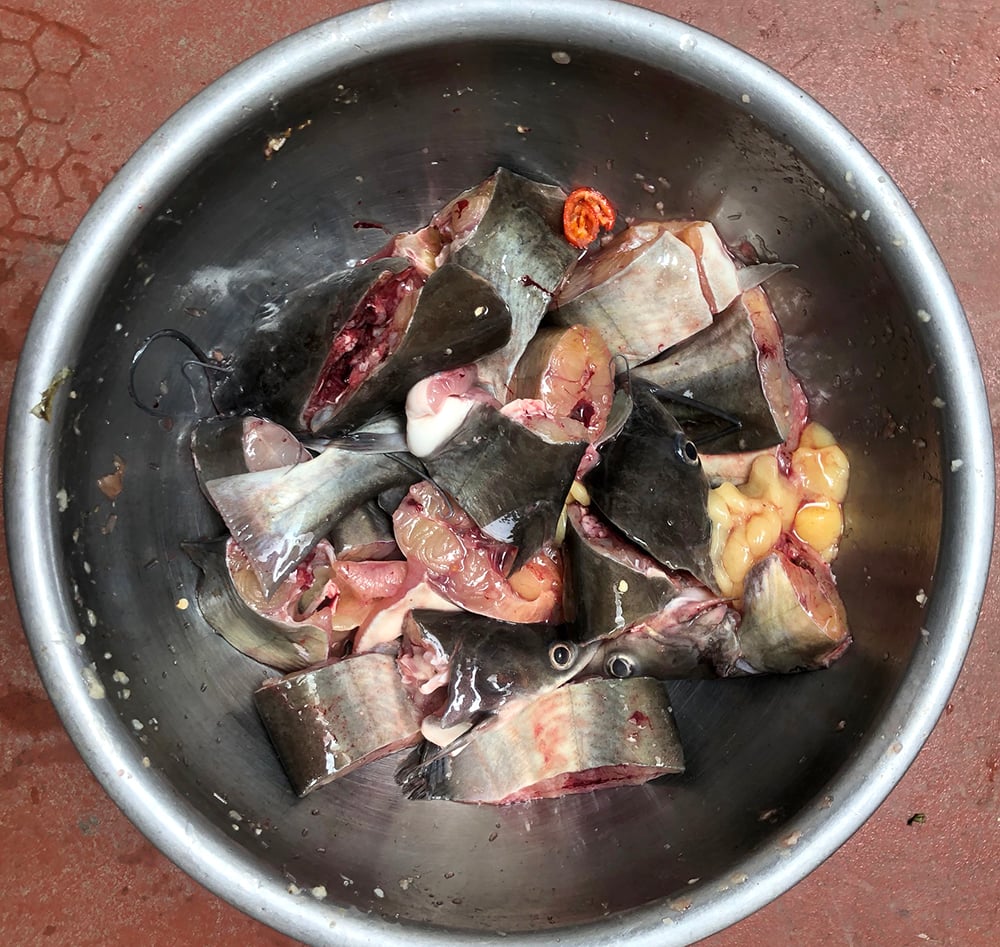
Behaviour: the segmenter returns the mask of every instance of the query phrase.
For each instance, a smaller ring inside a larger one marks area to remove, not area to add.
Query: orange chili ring
[[[597,237],[601,229],[609,230],[613,227],[616,217],[615,211],[609,200],[596,189],[588,187],[578,187],[571,192],[564,203],[563,214],[564,235],[568,242],[577,248],[584,249]]]

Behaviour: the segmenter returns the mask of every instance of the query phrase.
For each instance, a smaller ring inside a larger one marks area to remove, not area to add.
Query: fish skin
[[[827,667],[844,653],[852,641],[846,618],[846,612],[829,565],[808,545],[785,539],[774,551],[751,568],[745,579],[743,614],[739,635],[740,645],[746,663],[756,672],[788,673]]]
[[[449,493],[480,528],[493,538],[517,547],[516,569],[554,537],[557,523],[580,461],[587,449],[587,440],[557,441],[533,431],[521,423],[506,416],[496,407],[484,402],[475,402],[457,430],[447,442],[422,460],[434,482]]]
[[[411,264],[404,258],[374,260],[352,269],[333,273],[262,304],[254,318],[242,345],[230,358],[232,372],[220,382],[214,393],[215,404],[224,413],[258,412],[294,431],[308,431],[303,412],[326,360],[332,340],[348,321],[367,294],[381,279],[404,272]]]
[[[485,278],[453,262],[446,262],[429,275],[418,293],[414,311],[397,346],[322,423],[310,422],[311,430],[321,433],[354,428],[387,406],[401,406],[412,386],[428,375],[466,365],[505,345],[511,337],[511,314],[504,300]]]
[[[550,319],[560,325],[587,325],[599,331],[612,351],[623,356],[632,364],[642,364],[712,324],[712,313],[702,292],[695,253],[660,222],[647,221],[631,225],[593,255],[584,257],[555,295]]]
[[[781,330],[764,290],[754,289],[744,293],[720,314],[712,325],[670,351],[662,358],[634,369],[633,375],[679,396],[680,403],[673,411],[682,424],[686,419],[682,405],[685,397],[710,405],[731,415],[741,422],[740,430],[710,439],[712,453],[752,451],[775,446],[788,438],[793,422],[795,394],[793,378],[786,361]]]
[[[685,453],[690,444],[680,425],[659,401],[648,383],[633,378],[631,389],[633,408],[619,434],[600,445],[601,462],[588,473],[586,481],[593,506],[629,539],[669,569],[690,571],[700,582],[717,592],[712,563],[710,559],[711,523],[707,510],[709,483],[699,459],[693,460]]]
[[[270,595],[336,522],[363,503],[389,488],[412,484],[421,477],[389,455],[339,450],[329,446],[323,453],[309,461],[291,466],[221,478],[205,483],[205,490],[233,536],[247,554],[266,594]]]
[[[564,589],[564,613],[574,629],[574,638],[579,644],[617,636],[629,627],[662,610],[667,604],[693,587],[690,578],[668,572],[649,556],[605,527],[606,537],[594,538],[584,526],[584,517],[596,518],[588,509],[574,503],[567,507],[567,526],[564,548],[567,561]]]
[[[402,558],[395,541],[391,517],[371,498],[335,523],[330,532],[330,540],[338,560],[359,561],[380,560]]]
[[[500,805],[621,785],[639,784],[664,774],[684,772],[683,752],[664,687],[648,677],[625,680],[595,678],[562,686],[526,704],[520,701],[422,761],[410,760],[396,777],[410,799],[445,799],[464,803]]]
[[[449,252],[449,258],[485,278],[493,285],[509,307],[512,321],[511,339],[501,348],[477,361],[480,382],[502,402],[507,402],[514,368],[537,329],[550,303],[551,296],[580,254],[565,240],[562,230],[562,209],[567,195],[561,188],[536,182],[502,167],[473,191],[492,187],[490,199],[482,218],[471,234],[463,236]]]
[[[591,649],[575,648],[575,657],[567,667],[556,670],[549,658],[550,646],[566,641],[565,629],[545,624],[515,624],[465,612],[442,612],[415,608],[404,621],[404,634],[409,640],[430,648],[449,663],[448,692],[440,723],[445,727],[476,723],[484,716],[497,713],[511,701],[535,697],[553,690],[572,678],[586,665]]]
[[[254,694],[254,703],[275,748],[294,791],[301,797],[358,767],[420,740],[421,713],[404,687],[393,656],[371,653],[352,656],[335,663],[267,681]]]

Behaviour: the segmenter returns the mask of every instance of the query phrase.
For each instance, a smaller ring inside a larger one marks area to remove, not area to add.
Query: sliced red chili
[[[598,235],[601,229],[609,230],[613,227],[616,217],[615,211],[608,198],[595,189],[588,187],[580,187],[573,190],[566,199],[563,211],[563,224],[565,237],[572,245],[581,249],[586,248]]]

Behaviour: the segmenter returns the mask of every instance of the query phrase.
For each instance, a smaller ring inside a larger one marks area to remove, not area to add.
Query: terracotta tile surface
[[[122,0],[1,0],[0,15],[0,396],[6,406],[24,333],[44,283],[83,212],[126,158],[171,112],[232,65],[284,35],[357,4],[314,0],[267,0],[140,4]],[[649,6],[715,33],[769,63],[827,106],[881,161],[913,203],[946,262],[968,314],[980,352],[997,428],[1000,399],[1000,315],[996,257],[1000,238],[1000,8],[988,0],[768,0],[647,2]],[[910,771],[872,819],[832,858],[798,886],[755,915],[704,942],[714,947],[766,944],[993,945],[1000,934],[1000,692],[1000,598],[994,576],[975,641],[946,712]],[[67,738],[34,670],[19,624],[5,560],[0,570],[0,836],[0,942],[16,946],[145,944],[284,945],[293,942],[249,919],[196,884],[152,848],[104,794]]]

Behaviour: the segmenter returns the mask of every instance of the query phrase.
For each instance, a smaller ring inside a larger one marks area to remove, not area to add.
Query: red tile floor
[[[134,4],[131,0],[0,0],[0,392],[5,406],[27,325],[47,277],[84,211],[133,150],[174,110],[233,64],[298,28],[358,5],[344,0],[220,0]],[[879,159],[910,199],[942,254],[966,308],[979,349],[992,404],[994,433],[1000,419],[1000,287],[995,257],[1000,241],[1000,11],[993,0],[742,0],[731,2],[645,0],[645,4],[714,33],[772,65],[828,107]],[[843,848],[803,882],[757,914],[704,942],[712,947],[785,944],[986,946],[1000,943],[1000,599],[994,572],[975,640],[946,712],[910,771],[871,820]],[[0,943],[17,946],[146,944],[285,945],[293,942],[237,912],[184,875],[143,839],[102,791],[70,744],[37,677],[20,627],[5,562],[0,571],[0,850]],[[907,824],[916,811],[926,814],[926,822]]]

